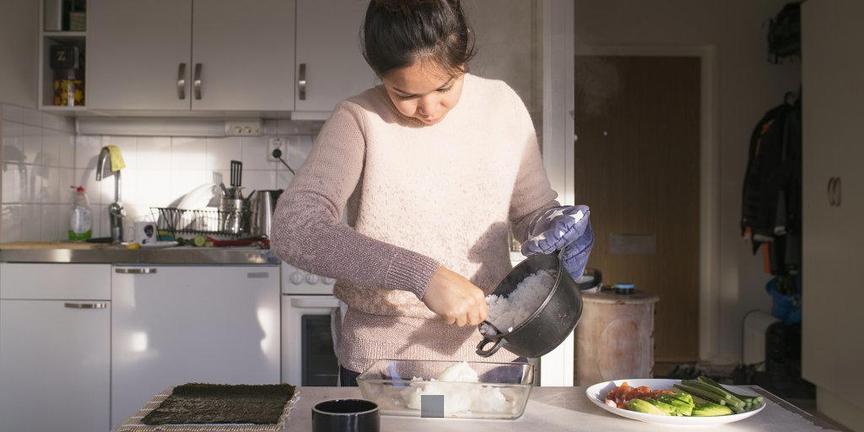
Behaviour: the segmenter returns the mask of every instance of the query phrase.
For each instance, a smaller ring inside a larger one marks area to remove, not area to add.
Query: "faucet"
[[[96,172],[96,180],[99,181],[106,177],[114,176],[115,180],[115,186],[114,201],[108,208],[110,227],[110,234],[113,244],[120,244],[123,240],[123,221],[125,217],[125,212],[120,202],[120,170],[114,171],[111,162],[109,147],[103,147],[100,151],[97,161]]]

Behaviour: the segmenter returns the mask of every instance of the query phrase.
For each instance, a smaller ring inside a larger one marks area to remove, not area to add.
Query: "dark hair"
[[[462,69],[475,54],[474,37],[469,28],[459,0],[371,0],[366,12],[362,35],[364,57],[370,66],[379,77],[392,70],[408,66],[416,60],[431,60],[453,76],[461,73]]]

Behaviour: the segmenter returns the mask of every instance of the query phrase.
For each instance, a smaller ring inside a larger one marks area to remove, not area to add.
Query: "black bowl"
[[[337,399],[318,403],[312,409],[313,432],[378,432],[380,425],[379,409],[377,404],[368,400],[358,399]]]

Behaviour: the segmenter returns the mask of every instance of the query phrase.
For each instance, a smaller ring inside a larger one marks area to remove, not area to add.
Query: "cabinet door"
[[[296,63],[297,71],[297,86],[296,111],[331,112],[335,105],[342,100],[355,95],[375,85],[377,80],[373,72],[362,57],[360,35],[368,0],[297,0],[297,17],[296,21],[297,47]]]
[[[109,335],[110,315],[108,302],[23,300],[0,300],[0,431],[75,431],[88,432],[109,431]]]
[[[861,288],[864,272],[859,252],[864,246],[864,232],[860,228],[864,215],[864,176],[859,164],[864,158],[864,149],[861,145],[861,119],[864,115],[860,97],[864,92],[864,59],[848,55],[864,34],[857,18],[864,14],[864,5],[860,2],[815,0],[802,5],[802,73],[804,93],[803,108],[803,275],[802,367],[804,377],[818,386],[819,411],[848,425],[864,424],[864,397],[861,392],[860,365],[864,355],[864,333],[854,307],[864,301],[864,292]],[[828,182],[833,178],[841,179],[832,188]],[[824,400],[823,394],[831,396],[831,402]]]
[[[290,111],[294,109],[294,2],[290,0],[249,0],[239,3],[234,0],[195,0],[193,19],[193,62],[192,109],[233,111],[252,110]]]
[[[132,110],[190,110],[191,38],[192,0],[89,0],[87,42],[87,105],[89,109]]]
[[[279,331],[280,311],[279,272],[276,266],[160,266],[156,267],[115,267],[112,278],[112,425],[116,427],[142,407],[153,395],[170,387],[189,382],[240,384],[274,384],[279,382],[280,336]]]

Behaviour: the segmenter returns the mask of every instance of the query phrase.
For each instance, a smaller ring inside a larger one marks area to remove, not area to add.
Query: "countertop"
[[[281,261],[267,249],[248,247],[185,247],[128,249],[124,246],[118,246],[98,244],[64,243],[9,243],[0,245],[0,262],[31,263],[93,263],[116,264],[193,265],[278,265]]]
[[[512,420],[427,419],[403,417],[381,416],[381,431],[393,431],[440,432],[449,431],[468,432],[491,431],[499,432],[601,431],[668,432],[672,427],[648,424],[623,418],[609,413],[590,402],[585,395],[585,387],[534,387],[524,414],[520,419]],[[697,428],[692,430],[715,430],[801,432],[832,430],[839,431],[844,430],[817,419],[758,387],[750,387],[767,398],[767,406],[763,411],[748,419],[722,426]],[[361,396],[358,388],[316,387],[301,387],[298,400],[287,423],[286,432],[311,432],[311,407],[321,401],[332,399],[357,398]]]

